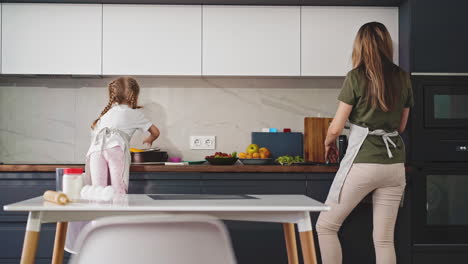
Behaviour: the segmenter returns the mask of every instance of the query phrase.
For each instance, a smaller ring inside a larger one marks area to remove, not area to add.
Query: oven
[[[413,241],[415,245],[420,244],[468,244],[468,195],[466,194],[468,189],[468,170],[450,166],[440,166],[436,168],[432,167],[426,167],[417,174],[412,177],[412,225]]]
[[[443,163],[447,162],[464,163],[468,162],[468,77],[458,76],[413,76],[413,91],[415,99],[415,106],[412,111],[411,126],[411,159],[416,162],[429,163]]]

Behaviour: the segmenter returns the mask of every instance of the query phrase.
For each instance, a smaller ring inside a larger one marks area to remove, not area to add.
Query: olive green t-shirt
[[[382,129],[388,132],[392,132],[398,130],[400,123],[403,108],[413,107],[413,98],[410,79],[408,74],[395,65],[391,75],[393,85],[397,85],[401,90],[400,95],[400,99],[392,110],[385,112],[378,109],[373,109],[371,105],[365,102],[363,99],[365,91],[368,85],[368,81],[363,70],[359,69],[355,69],[349,72],[346,77],[341,91],[338,97],[338,100],[353,106],[352,112],[349,117],[349,121],[353,124],[369,128],[369,130]],[[377,163],[384,164],[401,163],[405,162],[406,156],[404,143],[400,136],[389,138],[396,144],[396,148],[389,144],[390,149],[394,158],[389,158],[385,144],[381,136],[368,135],[361,147],[353,163]]]

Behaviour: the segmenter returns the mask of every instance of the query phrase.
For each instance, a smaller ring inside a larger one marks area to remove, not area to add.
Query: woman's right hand
[[[326,141],[325,146],[325,159],[327,163],[337,163],[338,161],[338,150],[335,142],[327,143]]]
[[[340,101],[337,111],[333,120],[328,129],[327,134],[325,141],[325,161],[332,163],[337,163],[339,157],[338,150],[336,144],[336,140],[344,129],[345,124],[348,119],[351,112],[354,106]]]

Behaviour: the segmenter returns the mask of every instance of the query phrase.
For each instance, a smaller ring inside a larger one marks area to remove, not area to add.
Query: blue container
[[[297,156],[303,157],[303,133],[297,132],[278,132],[274,133],[264,132],[252,132],[252,143],[256,144],[260,147],[265,147],[269,149],[271,153],[271,158],[275,159],[280,156],[286,155]]]

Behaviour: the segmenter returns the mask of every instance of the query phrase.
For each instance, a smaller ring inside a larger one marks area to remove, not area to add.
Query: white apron
[[[117,139],[119,145],[122,149],[125,156],[123,165],[124,167],[121,178],[128,190],[129,178],[129,171],[131,160],[129,149],[129,143],[130,137],[126,133],[116,129],[104,128],[97,132],[92,141],[91,145],[96,145],[100,146],[100,151],[105,150],[106,144],[110,138]],[[75,243],[79,234],[85,225],[89,224],[91,222],[85,221],[81,222],[70,222],[68,226],[65,247],[66,250],[71,253],[76,254],[76,247]],[[90,155],[92,152],[91,147],[86,156],[85,173],[84,181],[86,185],[91,185],[90,164]]]
[[[126,133],[122,131],[117,129],[109,128],[105,127],[95,134],[91,144],[100,146],[101,153],[105,148],[107,143],[111,137],[118,140],[119,145],[122,149],[125,156],[123,165],[124,169],[122,173],[122,180],[127,188],[128,190],[129,178],[129,170],[131,162],[131,158],[129,150],[129,145],[130,137]],[[89,163],[91,152],[91,147],[86,156],[85,173],[85,184],[91,185],[90,165]]]
[[[367,128],[352,124],[351,124],[347,150],[345,155],[336,174],[328,195],[327,200],[331,202],[338,203],[340,202],[341,191],[347,176],[362,145],[364,141],[368,135],[381,136],[386,146],[387,151],[389,158],[392,158],[393,156],[391,152],[389,144],[396,148],[396,144],[389,137],[395,137],[399,135],[397,131],[391,132],[386,132],[385,130],[379,129],[371,131]]]

